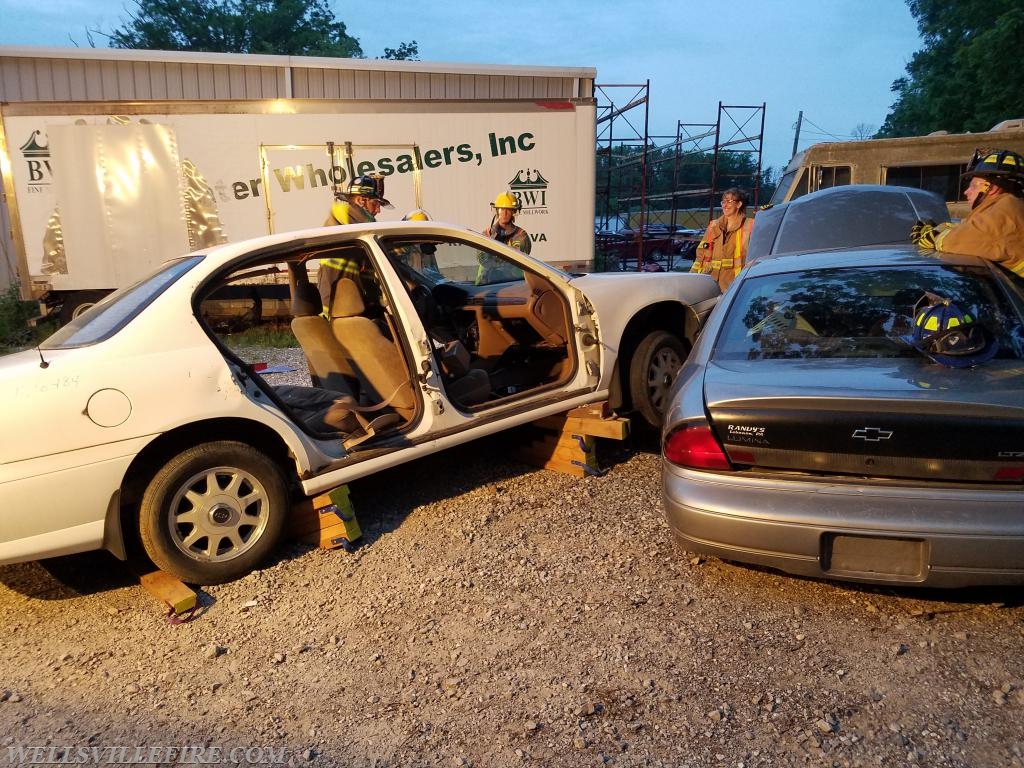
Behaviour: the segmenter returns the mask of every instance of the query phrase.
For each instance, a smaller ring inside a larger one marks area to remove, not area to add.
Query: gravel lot
[[[102,553],[0,568],[0,615],[6,627],[0,664],[0,761],[19,762],[18,748],[42,747],[34,762],[99,758],[99,762],[178,763],[183,758],[166,747],[191,747],[191,759],[360,768],[374,766],[953,766],[1024,766],[1024,610],[1021,590],[938,592],[880,590],[798,579],[685,554],[672,543],[661,513],[657,440],[648,434],[600,446],[608,474],[580,480],[516,463],[504,437],[489,439],[351,484],[351,493],[365,536],[357,552],[324,551],[289,542],[266,568],[238,582],[201,591],[201,612],[189,623],[169,625],[159,606],[116,561]]]

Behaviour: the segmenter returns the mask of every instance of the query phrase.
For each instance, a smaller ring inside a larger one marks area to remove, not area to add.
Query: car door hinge
[[[424,385],[423,389],[430,399],[435,415],[442,415],[445,411],[444,399],[441,396],[440,391],[435,387]]]

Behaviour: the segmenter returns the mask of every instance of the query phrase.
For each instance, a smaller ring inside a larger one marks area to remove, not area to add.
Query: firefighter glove
[[[935,234],[935,222],[918,220],[911,229],[910,238],[911,242],[920,247],[933,250],[936,249]]]

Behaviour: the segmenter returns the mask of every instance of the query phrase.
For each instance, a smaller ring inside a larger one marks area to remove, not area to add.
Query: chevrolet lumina
[[[701,275],[570,275],[461,227],[432,222],[392,222],[291,232],[213,248],[168,262],[144,279],[107,297],[33,349],[0,357],[0,389],[5,437],[0,452],[0,564],[104,548],[124,558],[127,537],[137,537],[154,564],[190,583],[216,583],[239,577],[258,565],[274,548],[293,502],[319,494],[369,473],[583,404],[607,400],[620,412],[635,411],[659,426],[670,385],[719,294],[715,282]],[[240,302],[251,319],[277,313],[279,330],[292,334],[308,363],[311,385],[275,385],[273,374],[234,351],[229,320]],[[316,291],[320,264],[356,264],[327,296]],[[284,290],[282,299],[261,299],[262,285]]]
[[[1024,582],[1024,279],[980,258],[925,252],[903,244],[767,256],[748,266],[723,298],[676,381],[662,432],[663,495],[669,526],[685,549],[801,575],[870,583],[946,587]]]

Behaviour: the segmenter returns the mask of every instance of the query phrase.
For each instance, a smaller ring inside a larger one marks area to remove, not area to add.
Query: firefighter
[[[438,270],[435,256],[437,247],[432,243],[421,243],[418,245],[398,246],[393,249],[394,256],[404,264],[421,273],[426,269]],[[418,208],[410,211],[402,217],[402,221],[423,222],[428,222],[432,220],[431,216],[424,209]]]
[[[690,271],[710,275],[715,278],[724,293],[745,265],[753,218],[746,215],[747,194],[735,186],[724,191],[721,200],[722,216],[710,222],[705,234],[697,248],[695,260]]]
[[[405,214],[402,219],[404,221],[431,221],[431,218],[425,210],[418,208]]]
[[[364,175],[353,178],[345,193],[336,192],[334,201],[324,226],[341,225],[374,222],[382,207],[393,208],[390,202],[384,198],[384,177]],[[321,258],[317,284],[321,295],[325,315],[327,315],[331,300],[334,284],[342,277],[348,277],[361,286],[361,263],[354,259],[345,257]]]
[[[911,232],[911,241],[920,247],[934,250],[974,255],[1000,264],[1018,275],[1024,276],[1024,169],[1024,157],[1009,150],[976,150],[962,179],[970,179],[965,195],[971,206],[970,213],[958,224],[945,223],[937,226],[933,221],[917,221]]]
[[[352,179],[345,193],[337,192],[329,215],[324,223],[325,226],[372,222],[376,221],[376,217],[382,208],[393,208],[390,202],[384,198],[384,178],[379,176],[362,175]]]
[[[531,251],[532,244],[529,234],[521,227],[515,224],[515,216],[521,208],[521,204],[511,192],[501,192],[490,205],[493,211],[491,225],[484,230],[484,235],[517,249],[528,255]],[[476,284],[483,284],[522,278],[522,271],[486,253],[480,253]]]
[[[490,205],[494,212],[490,226],[484,232],[485,236],[498,240],[527,254],[531,252],[531,239],[525,230],[515,224],[515,216],[521,209],[521,205],[515,196],[508,192],[501,192]]]

